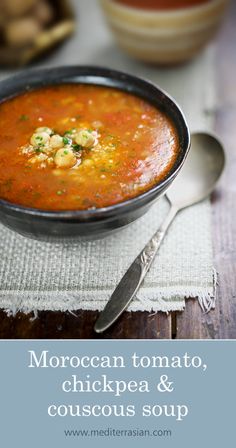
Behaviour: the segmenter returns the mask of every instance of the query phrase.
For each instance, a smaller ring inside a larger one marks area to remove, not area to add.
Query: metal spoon
[[[217,138],[212,135],[204,133],[196,133],[191,136],[191,149],[183,168],[169,189],[166,195],[170,203],[171,207],[169,213],[161,226],[131,265],[121,280],[95,324],[94,330],[98,333],[105,331],[114,323],[127,307],[136,294],[145,277],[151,265],[169,226],[177,213],[181,210],[202,200],[208,196],[214,188],[224,168],[225,162],[224,148]]]

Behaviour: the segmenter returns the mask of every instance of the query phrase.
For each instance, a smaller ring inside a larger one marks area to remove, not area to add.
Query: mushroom
[[[11,17],[19,17],[29,12],[31,8],[35,6],[37,2],[37,0],[1,0],[1,2],[6,13],[8,15]]]
[[[4,30],[4,33],[6,41],[10,46],[17,47],[21,47],[30,44],[37,36],[41,32],[41,27],[39,23],[36,19],[29,17],[24,17],[26,18],[21,18],[13,20],[7,24]]]
[[[52,21],[54,17],[54,13],[53,9],[49,3],[43,0],[37,2],[33,10],[34,15],[37,19],[42,25],[47,25]]]

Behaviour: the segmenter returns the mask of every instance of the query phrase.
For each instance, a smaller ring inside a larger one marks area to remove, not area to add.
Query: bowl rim
[[[100,77],[116,81],[112,84],[107,86],[117,88],[126,92],[130,92],[119,86],[119,80],[131,85],[141,84],[141,87],[145,87],[153,89],[166,100],[170,102],[181,119],[186,141],[186,146],[164,179],[161,180],[146,191],[130,199],[108,206],[94,209],[74,210],[47,210],[25,206],[5,200],[0,198],[0,212],[2,209],[38,217],[53,219],[81,219],[81,222],[97,220],[109,218],[118,212],[125,213],[130,206],[137,208],[144,202],[149,202],[167,187],[174,179],[182,167],[184,163],[190,148],[190,131],[184,114],[181,108],[176,101],[164,90],[151,81],[145,78],[139,77],[129,73],[100,66],[86,65],[71,65],[67,66],[59,66],[55,67],[25,70],[0,82],[0,87],[4,87],[7,83],[16,84],[15,92],[11,95],[4,97],[4,93],[0,95],[0,104],[20,95],[25,92],[35,90],[52,85],[73,84],[72,77],[80,76],[89,81],[85,84],[103,85],[107,84],[99,84]],[[59,76],[60,73],[63,78],[68,78],[67,83],[64,79],[56,80],[50,80],[49,74]],[[90,78],[98,78],[98,83],[92,82]],[[23,82],[22,89],[17,86],[17,82]],[[132,95],[143,97],[137,93],[131,91]],[[179,135],[178,127],[171,116],[174,124]],[[73,83],[80,84],[86,83],[81,81]],[[33,81],[35,79],[39,84],[35,85]],[[41,77],[44,77],[44,81],[40,81]],[[24,84],[25,80],[28,84]]]
[[[118,9],[125,12],[140,14],[144,15],[146,17],[157,17],[166,18],[179,17],[183,15],[183,14],[188,15],[194,13],[202,12],[207,11],[213,7],[221,5],[228,3],[229,0],[209,0],[205,3],[197,5],[178,8],[162,9],[153,9],[149,10],[144,8],[134,7],[126,5],[115,0],[99,0],[103,3],[110,2]]]

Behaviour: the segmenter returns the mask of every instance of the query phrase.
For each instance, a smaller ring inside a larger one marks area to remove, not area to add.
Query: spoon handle
[[[125,310],[136,294],[144,279],[151,265],[160,246],[168,228],[179,209],[172,205],[168,215],[159,229],[153,236],[141,252],[130,266],[124,275],[113,293],[104,309],[99,316],[99,317],[95,324],[94,329],[97,333],[101,333],[110,327]]]

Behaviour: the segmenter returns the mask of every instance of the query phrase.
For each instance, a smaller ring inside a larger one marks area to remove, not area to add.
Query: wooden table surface
[[[75,338],[82,339],[104,338],[113,339],[127,338],[132,339],[138,338],[163,339],[236,339],[236,89],[235,85],[236,79],[236,2],[232,1],[231,7],[228,13],[223,26],[217,37],[217,50],[216,67],[217,87],[219,94],[219,106],[216,116],[215,130],[225,144],[227,155],[227,168],[217,191],[212,197],[212,225],[214,252],[214,263],[218,273],[218,279],[216,309],[207,314],[203,314],[196,300],[187,300],[184,312],[174,312],[167,315],[163,313],[151,314],[145,312],[125,313],[113,328],[100,337],[93,332],[93,326],[98,314],[94,312],[78,310],[75,316],[68,313],[56,312],[40,312],[35,320],[32,315],[26,315],[19,313],[13,317],[8,317],[5,312],[0,311],[0,339],[26,338],[45,339]]]

